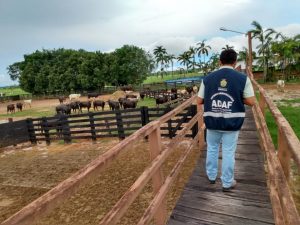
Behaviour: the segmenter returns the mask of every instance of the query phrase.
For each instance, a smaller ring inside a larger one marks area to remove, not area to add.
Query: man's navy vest
[[[203,79],[205,87],[204,100],[204,121],[207,129],[230,131],[235,131],[240,129],[243,123],[245,115],[245,109],[243,101],[243,93],[247,79],[246,75],[229,68],[221,68],[221,69],[212,73]]]

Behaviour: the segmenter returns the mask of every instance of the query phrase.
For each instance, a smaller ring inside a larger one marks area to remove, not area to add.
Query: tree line
[[[8,66],[8,72],[12,80],[19,80],[20,87],[25,91],[36,94],[61,92],[84,91],[82,90],[91,91],[100,90],[106,85],[114,85],[118,86],[132,84],[138,84],[142,83],[152,69],[151,59],[151,55],[144,50],[138,47],[130,45],[125,45],[110,53],[103,53],[99,51],[93,52],[89,52],[81,49],[79,50],[65,49],[63,48],[51,50],[38,50],[30,54],[24,55],[24,60]]]
[[[300,74],[300,34],[296,35],[293,37],[288,37],[281,33],[271,28],[265,29],[256,21],[254,21],[250,24],[254,27],[250,30],[252,39],[256,39],[260,42],[255,51],[252,52],[253,58],[257,60],[257,65],[253,65],[254,69],[258,70],[262,69],[264,73],[264,81],[269,81],[273,79],[273,75],[274,69],[280,70],[282,75],[282,79],[288,80],[291,76],[292,71]],[[216,69],[218,67],[219,53],[213,53],[208,57],[211,50],[211,46],[207,45],[205,40],[199,42],[194,46],[190,46],[189,49],[178,55],[168,54],[166,50],[163,46],[156,46],[153,52],[156,65],[160,67],[159,74],[163,75],[166,69],[171,65],[173,74],[173,65],[175,60],[184,66],[186,73],[190,71],[201,71],[205,74]],[[248,59],[248,50],[245,48],[238,52],[238,61],[243,61],[246,63]],[[234,49],[234,46],[225,45],[221,50],[230,49]]]

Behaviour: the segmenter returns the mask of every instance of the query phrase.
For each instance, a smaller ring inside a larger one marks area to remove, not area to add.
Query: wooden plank
[[[190,191],[186,190],[181,197],[181,199],[184,203],[185,208],[186,207],[203,210],[214,213],[219,214],[223,214],[231,216],[237,216],[242,218],[246,218],[250,220],[257,220],[263,222],[269,223],[273,223],[272,210],[269,203],[255,202],[247,202],[231,198],[214,197],[214,195],[203,194],[200,192],[193,192],[192,195]],[[181,205],[180,203],[177,205]]]
[[[178,205],[174,211],[174,214],[172,215],[168,224],[171,225],[193,224],[197,225],[202,224],[207,224],[212,225],[210,224],[239,225],[266,225],[275,224],[273,223],[272,223],[260,221],[256,219],[250,219],[241,217],[238,215],[228,215],[220,213],[216,213],[197,209]]]

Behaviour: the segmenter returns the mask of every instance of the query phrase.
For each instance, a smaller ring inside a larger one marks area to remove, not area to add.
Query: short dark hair
[[[232,64],[236,62],[237,58],[237,53],[232,49],[226,49],[228,50],[223,50],[220,55],[220,60],[222,64]]]

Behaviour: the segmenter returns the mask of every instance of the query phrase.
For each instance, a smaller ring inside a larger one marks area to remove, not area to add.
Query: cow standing
[[[120,108],[119,102],[117,101],[108,100],[108,105],[109,103],[110,110],[119,110]]]
[[[105,102],[101,100],[95,100],[93,103],[94,112],[97,108],[98,111],[98,107],[99,105],[102,109],[102,111],[104,111],[105,103]]]
[[[91,102],[89,101],[85,102],[80,102],[79,105],[79,109],[82,114],[82,109],[85,108],[87,108],[88,111],[88,113],[91,107]]]
[[[61,105],[62,103],[63,105],[64,100],[65,102],[65,97],[63,96],[59,96],[58,99]]]
[[[10,113],[15,113],[15,105],[14,104],[11,104],[7,105],[7,115],[10,111]]]
[[[23,105],[21,102],[17,102],[19,103],[16,103],[16,108],[19,110],[17,111],[22,111]]]
[[[283,92],[284,92],[285,81],[283,80],[278,80],[277,83],[277,87],[278,91]]]

